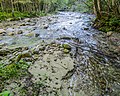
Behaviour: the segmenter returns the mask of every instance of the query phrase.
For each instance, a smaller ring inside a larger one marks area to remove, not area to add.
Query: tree
[[[99,4],[99,6],[98,6],[98,0],[93,0],[94,3],[94,10],[95,10],[95,13],[98,19],[100,19],[101,18],[101,14],[100,14],[100,6],[101,4]],[[100,2],[99,3],[100,3]]]

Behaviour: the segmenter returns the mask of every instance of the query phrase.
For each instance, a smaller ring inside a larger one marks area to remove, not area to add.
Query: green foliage
[[[10,91],[5,91],[1,93],[0,92],[0,96],[13,96]]]
[[[120,32],[119,28],[120,24],[120,18],[118,18],[114,16],[111,16],[107,17],[105,16],[101,18],[102,19],[96,22],[96,23],[100,31],[109,32],[109,31],[113,31]]]
[[[109,19],[109,26],[120,26],[120,19],[116,18],[117,17],[113,17]]]
[[[10,19],[10,21],[18,20],[26,18],[34,17],[39,16],[45,16],[46,14],[42,11],[35,13],[37,12],[29,12],[31,13],[27,12],[21,12],[15,11],[14,14],[14,18],[11,13],[4,12],[0,12],[0,21],[1,21],[5,20]]]
[[[93,8],[93,3],[92,2],[94,1],[90,0],[68,0],[68,4],[65,5],[67,5],[69,10],[74,11],[80,12],[84,13],[85,12],[89,13],[92,12]]]
[[[0,12],[0,20],[6,20],[8,16],[9,18],[13,16],[10,14],[5,13],[7,12]]]
[[[59,10],[66,10],[66,9],[68,10],[73,9],[74,11],[78,11],[82,10],[82,12],[88,12],[89,8],[88,7],[88,10],[86,6],[82,6],[85,5],[84,3],[79,1],[80,0],[15,0],[9,1],[5,0],[4,3],[0,1],[1,4],[0,9],[0,18],[1,22],[3,20],[7,20],[9,18],[10,18],[9,20],[11,21],[15,20],[19,20],[23,18],[29,17],[42,16],[46,15],[46,13],[51,12],[53,12]],[[88,0],[87,0],[87,4],[90,6],[92,6],[90,2],[92,1]],[[11,7],[12,5],[13,3],[13,7]]]
[[[21,76],[27,74],[27,71],[24,70],[27,70],[28,66],[29,68],[28,64],[22,61],[20,61],[19,64],[10,64],[5,66],[2,64],[0,64],[0,77],[4,78],[2,79],[7,79],[16,78]]]

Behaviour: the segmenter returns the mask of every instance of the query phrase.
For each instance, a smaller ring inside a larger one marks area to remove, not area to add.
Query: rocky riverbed
[[[23,20],[17,21],[9,21],[0,23],[0,81],[1,85],[0,86],[0,92],[8,90],[14,94],[14,96],[119,96],[120,94],[120,63],[120,33],[114,32],[110,32],[104,33],[97,30],[92,27],[92,22],[95,18],[94,15],[77,13],[73,12],[60,12],[55,15],[42,17],[38,18],[27,18]],[[11,72],[16,74],[11,74]]]

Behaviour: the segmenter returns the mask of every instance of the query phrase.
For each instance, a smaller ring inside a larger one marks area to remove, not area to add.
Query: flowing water
[[[106,33],[101,32],[97,30],[92,27],[92,22],[95,18],[95,15],[76,13],[78,12],[58,12],[58,14],[50,16],[48,16],[37,18],[28,19],[1,24],[1,28],[2,28],[8,32],[2,36],[0,36],[0,42],[2,47],[6,48],[6,46],[10,48],[17,47],[21,47],[26,46],[30,48],[40,43],[40,42],[49,43],[53,42],[53,41],[61,44],[66,43],[68,43],[72,48],[71,53],[71,57],[74,61],[75,64],[73,70],[69,71],[66,77],[64,77],[68,79],[63,79],[63,82],[66,82],[65,85],[66,87],[62,89],[60,93],[61,93],[60,96],[120,96],[120,56],[119,51],[120,41],[119,36],[120,38],[120,34],[115,33],[115,36],[111,37],[107,37]],[[15,34],[12,36],[10,36],[9,32],[13,32]],[[22,31],[22,33],[20,34],[16,34],[20,31]],[[64,83],[63,84],[64,87]]]

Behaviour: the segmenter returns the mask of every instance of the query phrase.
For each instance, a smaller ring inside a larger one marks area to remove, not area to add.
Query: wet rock
[[[18,55],[15,61],[15,63],[18,63],[21,59],[22,58],[27,58],[25,57],[29,58],[32,57],[32,54],[27,50],[28,51],[24,51]]]
[[[20,26],[27,26],[25,25],[27,24],[24,23],[20,24]]]
[[[35,37],[39,37],[41,35],[39,33],[35,33]]]
[[[0,46],[1,48],[9,44],[5,43],[1,43]]]
[[[43,24],[43,29],[47,29],[49,27],[48,24]]]
[[[10,53],[10,51],[6,49],[0,49],[0,56],[4,56]]]
[[[38,49],[39,45],[38,44],[38,46],[31,48],[31,52],[34,54],[36,54],[36,52],[39,52],[39,47]]]
[[[26,22],[30,22],[30,18],[25,18],[24,21]]]
[[[10,32],[9,31],[8,36],[12,36],[16,33],[13,32]]]
[[[7,32],[3,29],[0,29],[0,34],[3,34]]]
[[[31,33],[28,33],[24,36],[33,37],[34,36],[34,32],[29,32]]]
[[[8,18],[7,21],[13,21],[15,19],[11,18]]]
[[[63,39],[70,40],[73,38],[69,37],[60,37],[62,38],[57,38],[57,40]]]
[[[12,42],[11,45],[15,45],[16,43],[17,42]]]
[[[76,19],[80,19],[81,17],[82,16],[78,16],[77,18],[76,16]]]
[[[84,30],[89,30],[89,28],[84,28]]]
[[[32,53],[37,54],[41,53],[40,52],[40,51],[44,51],[45,50],[45,46],[38,46],[40,45],[36,46],[37,47],[32,49]]]
[[[54,43],[50,45],[53,47],[57,47],[58,45]]]
[[[14,30],[14,28],[10,27],[12,28],[7,28],[6,31],[7,33],[15,31]],[[17,26],[14,27],[17,28]]]
[[[54,52],[53,48],[52,50],[51,48],[48,52],[49,54],[53,54]]]
[[[52,18],[47,18],[50,23],[52,20]]]
[[[31,51],[33,54],[39,54],[39,48],[37,48]]]
[[[107,32],[107,37],[110,37],[113,33],[114,32],[111,31]]]
[[[67,28],[65,27],[63,27],[63,30],[67,30]]]
[[[33,57],[36,61],[39,57],[39,55],[35,54],[34,53]]]
[[[18,34],[22,34],[23,32],[24,31],[20,30],[16,33]]]
[[[60,89],[63,82],[62,80],[61,82],[62,77],[64,77],[68,72],[74,68],[73,65],[74,65],[73,60],[69,57],[65,57],[59,54],[62,54],[62,51],[54,51],[54,53],[52,54],[44,54],[41,61],[40,59],[38,60],[37,60],[33,66],[30,66],[29,71],[32,75],[33,75],[32,80],[34,83],[39,81],[40,80],[44,81],[43,80],[46,82],[45,85],[49,86],[49,91],[54,90],[52,89],[57,90],[59,90]]]
[[[4,29],[0,29],[0,34],[6,32]]]
[[[40,46],[39,49],[40,51],[44,51],[45,50],[45,46]]]
[[[120,46],[119,46],[115,48],[114,53],[120,53]]]

